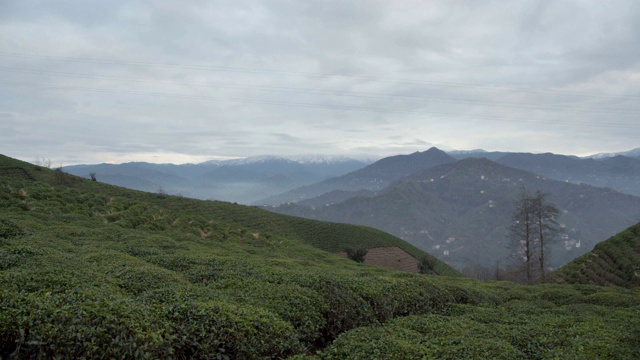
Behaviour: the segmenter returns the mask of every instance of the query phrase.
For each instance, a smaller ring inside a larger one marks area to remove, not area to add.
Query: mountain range
[[[260,205],[279,213],[329,221],[368,225],[393,234],[426,251],[430,252],[459,269],[474,264],[489,267],[508,262],[509,248],[506,232],[517,193],[523,186],[532,191],[540,190],[550,194],[550,200],[563,210],[561,221],[565,231],[552,250],[551,265],[560,266],[590,250],[596,243],[640,219],[640,159],[633,157],[636,151],[583,158],[547,153],[542,154],[494,152],[480,150],[443,152],[435,147],[425,151],[373,160],[357,160],[346,157],[301,156],[288,158],[269,156],[181,165],[140,163],[81,165],[63,168],[67,172],[85,177],[94,172],[99,181],[150,192],[162,191],[183,196]]]
[[[367,158],[360,160],[338,156],[298,156],[290,158],[271,156],[264,156],[241,159],[207,161],[199,164],[157,164],[141,162],[133,162],[121,164],[103,164],[66,166],[62,170],[68,173],[87,178],[90,173],[94,173],[98,181],[110,184],[148,192],[163,192],[182,195],[186,197],[201,199],[211,199],[248,204],[260,199],[355,170],[364,166],[374,160]]]
[[[436,148],[432,148],[423,152],[417,152],[407,155],[397,155],[381,159],[367,166],[344,175],[328,179],[315,184],[295,189],[282,194],[264,199],[256,203],[260,205],[275,205],[300,201],[313,198],[323,194],[339,191],[343,192],[342,196],[338,195],[341,200],[345,195],[349,198],[349,192],[366,190],[371,192],[380,191],[399,179],[403,177],[432,166],[456,162],[455,158]]]
[[[415,164],[422,164],[422,170],[404,176],[384,188],[344,189],[345,179],[357,178],[361,184],[371,184],[373,179],[355,175],[371,173],[375,165],[376,174],[385,170],[380,161],[349,174],[289,192],[291,194],[329,184],[338,184],[343,186],[312,199],[308,198],[297,203],[287,203],[270,209],[280,213],[328,221],[351,223],[372,226],[400,237],[414,245],[437,256],[460,270],[472,263],[492,268],[498,262],[509,262],[509,244],[506,236],[515,199],[522,187],[532,191],[539,190],[549,194],[549,199],[562,210],[561,222],[564,232],[552,249],[551,265],[560,266],[592,249],[596,243],[640,220],[640,198],[609,189],[565,181],[554,180],[545,176],[503,165],[498,162],[521,157],[526,158],[574,161],[573,158],[553,155],[503,154],[496,162],[484,158],[468,157],[458,161],[438,149],[433,148],[427,151],[406,156],[416,160]],[[580,164],[601,163],[592,159],[575,159]],[[625,160],[634,163],[634,158],[615,157],[608,160],[615,161]]]
[[[480,158],[487,158],[507,166],[528,171],[557,180],[580,184],[588,184],[600,187],[608,187],[626,193],[640,196],[640,158],[631,155],[638,153],[638,149],[628,152],[606,156],[581,158],[574,156],[561,155],[549,153],[537,154],[523,153],[487,152],[481,151],[461,152],[452,154],[457,160],[471,157]]]

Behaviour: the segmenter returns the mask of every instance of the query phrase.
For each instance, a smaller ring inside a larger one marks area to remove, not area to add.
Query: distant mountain
[[[248,204],[256,200],[347,173],[365,166],[369,163],[347,157],[314,155],[289,158],[270,156],[264,156],[220,161],[216,160],[197,164],[155,164],[140,162],[134,162],[116,165],[108,164],[67,166],[62,169],[66,172],[87,178],[90,173],[95,173],[98,181],[147,192],[156,192],[160,189],[170,194],[180,194],[187,197],[228,201]]]
[[[640,148],[636,148],[625,152],[613,153],[601,153],[592,155],[587,157],[588,158],[600,159],[613,157],[618,156],[625,156],[629,157],[640,158]]]
[[[640,223],[639,223],[600,243],[590,252],[576,259],[554,272],[552,276],[554,282],[576,284],[615,285],[630,288],[640,286]]]
[[[560,220],[567,235],[552,248],[550,263],[555,266],[562,265],[590,250],[598,241],[629,226],[640,218],[640,198],[610,190],[552,180],[533,173],[507,167],[486,159],[469,158],[460,161],[429,168],[401,179],[386,189],[371,197],[353,197],[340,203],[312,207],[293,204],[274,208],[276,212],[322,220],[371,226],[398,236],[418,247],[432,253],[460,270],[471,263],[494,267],[497,261],[504,263],[508,256],[509,243],[506,229],[510,223],[515,200],[522,186],[531,191],[540,190],[550,194],[549,199],[561,209],[563,214]]]
[[[358,170],[314,184],[295,189],[276,196],[271,196],[255,203],[259,205],[277,205],[310,199],[334,191],[358,191],[362,190],[375,191],[382,190],[393,182],[412,173],[435,166],[455,162],[455,158],[434,147],[422,152],[417,152],[407,155],[398,155],[384,158]]]
[[[298,205],[314,207],[331,205],[343,202],[351,198],[356,197],[372,197],[378,194],[376,191],[364,190],[344,191],[346,190],[334,190],[316,197],[300,201],[296,203]]]
[[[519,153],[508,153],[496,160],[500,164],[511,167],[532,172],[557,180],[575,183],[582,183],[600,187],[608,187],[629,194],[640,196],[640,159],[618,155],[597,160],[592,158],[581,158],[573,156],[558,155],[550,153],[541,154]]]

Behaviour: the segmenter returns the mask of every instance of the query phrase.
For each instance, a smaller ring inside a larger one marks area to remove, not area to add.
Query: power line
[[[432,116],[476,119],[512,122],[529,122],[536,123],[573,125],[601,127],[629,128],[630,129],[640,128],[640,124],[606,123],[607,124],[593,122],[520,118],[503,117],[493,116],[483,116],[463,114],[431,112],[366,107],[307,103],[265,100],[257,100],[241,98],[191,95],[124,90],[104,89],[91,87],[69,86],[53,84],[35,83],[11,81],[0,81],[0,83],[26,86],[39,87],[47,89],[62,89],[115,94],[125,94],[147,96],[168,97],[185,99],[189,100],[224,101],[229,101],[243,103],[295,107],[352,111],[358,111]]]
[[[401,95],[390,95],[377,93],[336,90],[327,90],[289,87],[257,85],[247,84],[235,84],[212,82],[207,83],[169,80],[150,79],[130,77],[74,73],[0,67],[0,71],[15,73],[42,74],[62,77],[88,79],[93,79],[155,83],[223,88],[244,89],[273,92],[300,93],[337,96],[374,99],[387,98],[442,103],[465,104],[469,105],[537,110],[558,110],[591,113],[604,113],[628,115],[636,115],[637,111],[630,109],[592,108],[575,108],[558,105],[532,105],[509,102],[482,101],[467,99],[446,98],[438,97],[428,97]]]
[[[423,85],[444,87],[489,89],[513,92],[546,94],[615,99],[640,100],[640,96],[626,95],[616,95],[601,93],[595,93],[545,89],[478,84],[468,83],[461,83],[437,81],[420,81],[368,76],[358,76],[337,74],[288,71],[265,69],[256,69],[233,67],[177,64],[179,63],[157,63],[137,61],[121,60],[113,60],[89,58],[79,58],[34,54],[26,54],[6,52],[0,52],[0,56],[27,59],[36,59],[114,65],[129,65],[151,67],[159,67],[189,69],[222,72],[255,73],[274,74],[292,76],[300,76],[322,78],[327,78],[331,77],[358,80],[391,83],[414,85]]]

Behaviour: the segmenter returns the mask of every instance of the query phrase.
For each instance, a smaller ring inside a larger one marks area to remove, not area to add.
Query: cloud
[[[314,152],[329,154],[369,152],[384,155],[423,150],[430,145],[512,151],[550,151],[573,154],[621,151],[638,146],[640,94],[640,8],[636,1],[516,1],[329,1],[113,1],[95,4],[77,0],[41,3],[8,0],[0,3],[0,151],[29,161],[43,154],[63,163],[102,162],[102,157],[166,162],[161,157],[184,160],[274,154],[287,155]]]

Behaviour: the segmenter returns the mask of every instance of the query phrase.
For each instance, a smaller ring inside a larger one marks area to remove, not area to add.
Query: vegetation
[[[640,354],[640,294],[637,289],[583,285],[550,284],[527,287],[505,282],[481,282],[456,276],[437,276],[403,273],[357,263],[322,250],[339,251],[345,247],[402,246],[418,258],[425,256],[436,273],[458,275],[447,266],[388,235],[369,228],[316,222],[278,215],[250,207],[124,190],[0,156],[0,358],[145,358],[258,359],[294,357],[298,359],[375,358],[599,358],[638,358]]]
[[[590,252],[554,272],[552,280],[559,283],[580,284],[612,285],[631,288],[640,286],[640,223],[637,224],[599,244]]]
[[[424,274],[434,274],[435,263],[432,258],[425,256],[424,256],[420,258],[419,266],[418,264],[419,269],[419,273]]]
[[[356,249],[352,248],[347,248],[346,247],[345,252],[348,258],[359,263],[363,263],[365,261],[365,257],[368,252],[368,250],[367,249],[359,248]]]

